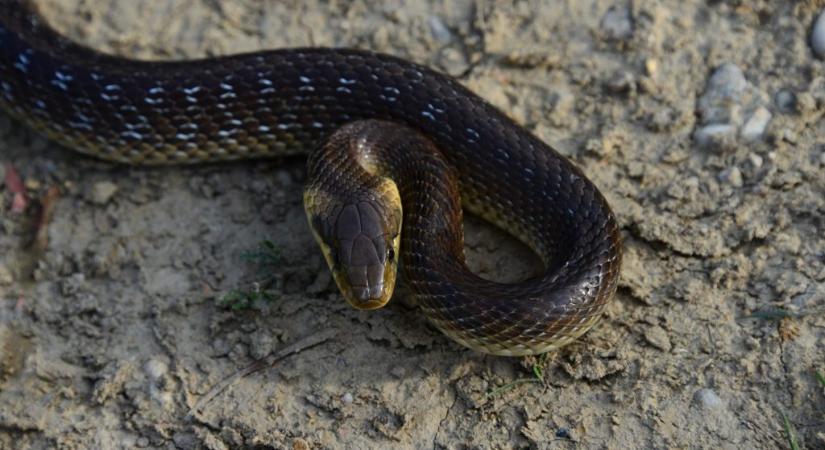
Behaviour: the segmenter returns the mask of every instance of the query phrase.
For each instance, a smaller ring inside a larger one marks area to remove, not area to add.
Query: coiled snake
[[[147,62],[106,55],[71,42],[54,32],[25,0],[0,0],[0,107],[63,145],[105,160],[138,165],[178,164],[267,157],[315,151],[309,157],[309,180],[304,197],[309,222],[346,300],[362,310],[383,306],[392,295],[399,259],[422,311],[434,325],[456,341],[476,350],[501,355],[541,354],[574,340],[594,325],[615,291],[622,254],[618,226],[603,196],[581,172],[557,152],[452,79],[421,66],[394,57],[358,50],[311,48],[277,50],[180,62]],[[463,255],[462,206],[522,240],[541,257],[545,267],[540,275],[510,285],[481,279],[466,268]]]

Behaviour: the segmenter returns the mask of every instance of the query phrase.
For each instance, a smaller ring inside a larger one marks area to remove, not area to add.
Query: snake
[[[355,308],[367,310],[383,307],[393,295],[398,271],[403,274],[422,314],[452,340],[479,352],[508,356],[535,355],[555,350],[579,338],[599,321],[616,292],[622,257],[621,231],[605,197],[580,169],[546,143],[453,78],[419,64],[369,50],[336,48],[288,48],[187,60],[147,61],[100,52],[61,35],[38,14],[37,7],[27,0],[0,0],[0,109],[63,146],[105,161],[142,166],[198,163],[307,155],[307,179],[303,196],[308,223],[344,299]],[[491,281],[469,270],[464,255],[463,212],[481,217],[528,246],[542,261],[535,274],[513,283]]]

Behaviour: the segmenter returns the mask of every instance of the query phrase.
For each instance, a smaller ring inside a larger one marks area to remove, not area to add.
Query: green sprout
[[[243,261],[255,265],[257,276],[266,278],[260,281],[255,281],[246,289],[233,289],[229,291],[219,299],[218,304],[236,311],[252,308],[258,302],[271,302],[279,299],[279,293],[269,290],[276,279],[271,275],[276,267],[281,266],[281,251],[275,244],[268,240],[264,240],[254,249],[242,252],[240,256]]]
[[[800,448],[797,440],[795,431],[793,426],[790,422],[787,416],[783,412],[782,415],[784,428],[786,436],[788,441],[789,447],[793,450],[799,450]]]
[[[524,378],[520,378],[491,390],[485,394],[486,399],[496,396],[513,388],[518,385],[526,383],[543,383],[544,379],[543,368],[549,355],[545,353],[538,356],[532,365],[531,370],[534,377]]]

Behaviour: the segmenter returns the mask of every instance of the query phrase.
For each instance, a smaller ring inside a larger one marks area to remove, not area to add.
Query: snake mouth
[[[380,299],[373,299],[356,303],[357,302],[351,301],[350,304],[353,308],[366,311],[379,309],[383,307],[387,304],[388,299]]]
[[[379,300],[382,296],[384,285],[383,283],[379,283],[373,286],[353,286],[353,295],[356,301],[363,303],[373,301]]]
[[[384,289],[387,285],[383,283],[378,283],[371,286],[351,286],[351,295],[347,296],[348,303],[355,309],[364,310],[373,310],[378,309],[386,305],[392,295],[392,288]]]

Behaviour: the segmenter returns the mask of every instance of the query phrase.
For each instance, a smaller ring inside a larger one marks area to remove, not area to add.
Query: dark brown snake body
[[[101,159],[131,164],[150,165],[244,159],[302,153],[328,138],[310,162],[310,172],[318,177],[306,196],[311,204],[334,189],[357,190],[341,184],[360,177],[339,175],[360,170],[342,156],[363,147],[385,159],[375,166],[392,172],[403,202],[402,262],[404,270],[423,311],[433,324],[458,342],[481,351],[504,355],[544,353],[574,340],[595,324],[616,289],[621,257],[621,244],[617,224],[603,196],[579,169],[509,118],[452,79],[424,67],[393,57],[360,50],[310,48],[277,50],[180,62],[147,62],[106,55],[71,42],[52,31],[24,0],[0,0],[0,107],[60,143]],[[541,274],[518,283],[503,284],[485,280],[471,273],[464,264],[460,205],[492,222],[532,247],[545,263]],[[372,216],[374,210],[361,205],[356,214]],[[310,221],[318,219],[314,232],[323,229],[324,221],[310,214]],[[348,214],[332,207],[329,214]]]

